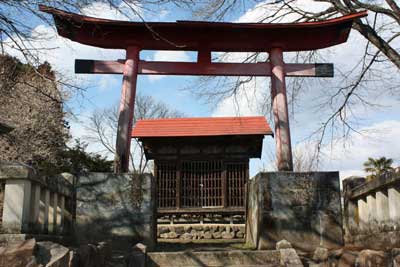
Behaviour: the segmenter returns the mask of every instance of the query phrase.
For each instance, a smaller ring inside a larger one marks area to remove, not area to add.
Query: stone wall
[[[91,243],[104,240],[113,240],[112,247],[128,247],[137,242],[141,242],[147,245],[150,249],[155,245],[156,235],[156,200],[154,178],[151,174],[138,175],[124,174],[117,175],[112,173],[88,173],[87,175],[78,177],[76,218],[75,231],[77,241],[82,244],[87,243]]]
[[[64,117],[62,93],[57,87],[56,80],[49,64],[45,63],[36,68],[28,64],[23,64],[15,58],[5,55],[0,55],[0,120],[8,124],[14,128],[13,130],[0,135],[0,161],[19,162],[28,163],[36,168],[39,166],[45,168],[49,164],[56,166],[62,159],[61,151],[62,151],[68,138],[68,131],[64,124]]]
[[[339,176],[338,172],[308,172],[304,173],[292,172],[272,172],[270,173],[260,173],[249,182],[248,189],[248,203],[246,244],[261,249],[273,249],[278,241],[286,239],[296,248],[305,251],[314,251],[316,247],[321,246],[331,249],[339,247],[343,245]]]
[[[400,247],[400,173],[388,173],[368,182],[362,177],[349,177],[343,181],[344,198],[345,230],[345,241],[347,245],[378,250],[387,250]]]

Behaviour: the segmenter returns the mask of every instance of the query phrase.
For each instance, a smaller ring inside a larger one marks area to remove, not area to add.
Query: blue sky
[[[323,149],[323,170],[340,170],[342,177],[361,174],[362,164],[369,156],[375,157],[384,156],[395,158],[396,164],[400,164],[400,112],[399,108],[400,100],[398,87],[400,83],[400,71],[389,64],[376,66],[384,70],[379,74],[381,79],[370,78],[370,82],[364,85],[364,96],[380,106],[366,107],[356,101],[353,106],[353,113],[347,115],[356,122],[355,127],[360,133],[350,133],[350,138],[341,141],[340,134],[336,135],[333,142],[327,142]],[[74,137],[84,137],[88,117],[95,109],[109,107],[119,101],[122,77],[118,75],[74,75],[73,70],[73,63],[76,58],[85,59],[103,59],[114,60],[126,57],[124,51],[99,49],[86,46],[58,37],[53,28],[46,25],[37,24],[33,34],[51,37],[33,45],[36,46],[52,48],[41,54],[41,58],[50,62],[62,78],[88,88],[84,93],[70,98],[67,107],[72,110],[77,117],[71,119],[71,131]],[[291,110],[291,131],[294,150],[310,152],[313,148],[313,143],[306,140],[332,112],[331,107],[327,106],[318,107],[327,96],[334,93],[338,85],[346,85],[357,73],[357,63],[366,44],[366,40],[353,30],[347,43],[320,51],[321,61],[334,63],[336,73],[343,72],[349,76],[349,80],[343,80],[340,75],[332,79],[318,79],[310,78],[303,86],[295,106],[295,111]],[[168,76],[156,77],[138,76],[137,92],[145,95],[149,95],[184,113],[188,117],[252,115],[262,115],[261,110],[262,104],[269,100],[269,79],[259,78],[256,84],[250,84],[239,92],[239,105],[229,96],[216,106],[207,103],[186,89],[196,87],[198,77]],[[153,13],[141,12],[145,19],[153,21],[170,21],[191,19],[190,14],[172,6],[163,6]],[[195,61],[195,54],[181,51],[168,53],[157,51],[141,51],[141,58],[146,60]],[[265,137],[262,160],[253,160],[251,164],[251,174],[253,175],[261,169],[271,167],[274,156],[274,140],[270,137]],[[271,11],[256,6],[250,7],[245,10],[239,10],[230,17],[231,21],[251,22]],[[128,19],[102,3],[96,3],[81,11],[87,15],[107,18]],[[303,0],[298,0],[298,5],[314,10],[322,9],[324,4]],[[243,55],[235,53],[228,55],[227,60],[239,60]],[[293,61],[293,54],[288,54],[284,56],[287,63]],[[395,87],[392,93],[380,90],[391,86]],[[97,144],[92,144],[89,148],[93,151],[99,150]],[[15,51],[10,50],[9,53],[19,56]],[[294,82],[292,77],[287,83]],[[134,20],[136,15],[130,14]],[[400,48],[399,41],[396,48]]]

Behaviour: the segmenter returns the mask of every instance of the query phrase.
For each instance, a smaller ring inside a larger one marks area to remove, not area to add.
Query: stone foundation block
[[[343,246],[343,239],[339,177],[338,172],[307,172],[303,173],[291,172],[273,172],[269,173],[260,173],[250,181],[248,196],[248,209],[246,221],[247,229],[246,242],[249,246],[261,249],[273,249],[279,240],[286,239],[297,249],[312,252],[319,246],[323,246],[329,249],[337,248]]]
[[[357,260],[357,266],[362,267],[385,267],[390,266],[389,261],[389,257],[387,256],[385,252],[381,251],[368,250],[364,250],[360,252],[360,253]]]

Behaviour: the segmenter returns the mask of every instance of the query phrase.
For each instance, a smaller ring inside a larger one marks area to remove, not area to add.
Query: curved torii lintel
[[[367,16],[367,11],[350,14],[340,17],[318,22],[286,23],[236,23],[193,21],[161,22],[133,22],[112,20],[89,17],[41,5],[40,10],[53,15],[59,35],[80,43],[98,47],[116,49],[125,49],[132,45],[144,50],[175,50],[200,51],[207,47],[210,51],[249,52],[264,52],[278,46],[284,51],[302,51],[320,49],[346,42],[354,20]]]

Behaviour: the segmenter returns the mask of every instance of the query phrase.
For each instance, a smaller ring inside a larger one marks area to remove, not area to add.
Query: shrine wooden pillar
[[[274,118],[276,149],[277,166],[279,171],[293,171],[293,165],[290,133],[288,109],[286,89],[285,78],[286,75],[285,70],[285,65],[283,59],[283,53],[281,48],[272,48],[269,53],[271,66],[271,90],[272,106]]]
[[[116,173],[128,172],[129,168],[129,161],[131,141],[131,134],[134,115],[134,109],[136,90],[137,77],[138,73],[139,59],[140,48],[136,47],[128,47],[126,50],[126,60],[123,69],[123,79],[121,97],[119,109],[118,127],[116,141],[115,164],[114,169]]]

